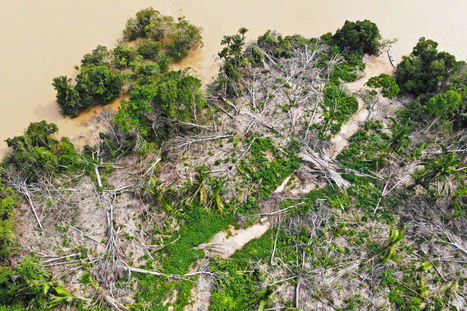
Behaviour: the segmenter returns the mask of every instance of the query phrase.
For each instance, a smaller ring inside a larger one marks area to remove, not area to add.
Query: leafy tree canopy
[[[81,66],[84,67],[91,65],[109,65],[110,63],[110,58],[111,54],[110,53],[105,46],[99,45],[92,52],[84,55],[82,60],[81,61]]]
[[[173,122],[178,120],[188,122],[193,121],[197,109],[201,109],[205,105],[205,100],[200,89],[201,85],[201,81],[191,76],[187,75],[182,71],[173,71],[157,77],[155,81],[138,87],[131,91],[131,96],[129,101],[123,101],[119,110],[115,115],[115,123],[125,132],[137,132],[143,139],[161,139],[170,134],[173,130],[174,126]]]
[[[31,123],[23,135],[7,139],[6,141],[8,145],[12,150],[5,158],[5,163],[14,166],[23,176],[27,181],[35,181],[40,175],[45,174],[50,175],[58,172],[60,168],[75,167],[81,165],[81,160],[79,156],[76,152],[72,143],[65,137],[58,141],[52,137],[58,130],[57,125],[42,120],[41,122]]]
[[[123,82],[121,74],[105,65],[98,65],[90,64],[81,68],[81,71],[76,78],[76,86],[71,85],[71,79],[65,76],[54,78],[53,85],[57,92],[57,101],[62,110],[65,115],[69,115],[75,118],[82,111],[97,105],[104,105],[109,103],[119,96]]]
[[[465,63],[456,61],[454,56],[446,52],[438,52],[437,48],[438,43],[432,40],[421,37],[409,56],[405,56],[397,67],[395,75],[398,84],[404,92],[417,96],[427,93],[435,93],[448,89],[450,83],[449,78],[465,66]]]
[[[334,43],[340,47],[342,51],[350,50],[348,52],[357,52],[361,54],[366,53],[372,55],[378,54],[380,46],[380,42],[381,36],[378,28],[376,24],[366,19],[365,20],[356,22],[346,21],[343,27],[336,32],[333,37]]]
[[[124,40],[131,41],[141,38],[145,38],[153,40],[160,43],[160,47],[164,47],[168,56],[178,61],[187,56],[189,50],[201,46],[201,29],[186,21],[184,17],[180,17],[177,22],[173,17],[161,15],[160,12],[150,8],[139,11],[136,15],[136,17],[128,20],[124,33]]]
[[[154,9],[150,8],[139,11],[135,17],[128,20],[124,33],[124,41],[120,42],[115,49],[110,51],[105,47],[100,45],[90,53],[86,54],[82,59],[80,71],[73,84],[71,79],[66,76],[55,77],[52,84],[57,92],[56,98],[63,114],[75,117],[84,110],[97,105],[105,105],[111,102],[120,95],[122,86],[125,82],[131,89],[134,85],[137,87],[149,82],[153,76],[152,72],[163,73],[168,72],[171,61],[179,61],[188,55],[189,50],[201,46],[201,29],[191,24],[182,17],[177,20],[169,16],[164,16]],[[138,40],[135,48],[126,44],[132,40]],[[153,66],[147,65],[148,61],[154,62]],[[146,77],[146,73],[150,73],[150,77]]]
[[[441,119],[448,119],[454,117],[459,111],[461,107],[462,103],[462,99],[460,93],[454,90],[449,90],[445,92],[437,95],[433,97],[426,103],[424,107],[427,114],[432,118],[438,117]]]
[[[366,84],[367,85],[371,87],[378,88],[382,88],[382,90],[383,96],[387,97],[391,99],[398,95],[400,89],[396,82],[395,78],[392,77],[387,74],[382,74],[378,76],[370,78]]]
[[[118,44],[111,52],[113,58],[112,62],[115,67],[119,69],[123,69],[128,67],[133,61],[135,61],[138,54],[136,50],[132,47],[129,46],[125,44]]]

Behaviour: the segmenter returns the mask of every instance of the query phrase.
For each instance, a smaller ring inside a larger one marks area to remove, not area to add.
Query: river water
[[[447,0],[441,4],[438,0],[253,0],[43,0],[0,0],[0,93],[2,97],[0,103],[0,153],[5,151],[4,139],[21,134],[30,122],[44,120],[56,123],[59,127],[61,135],[76,137],[81,134],[88,138],[95,129],[89,121],[97,111],[91,111],[75,119],[64,118],[59,114],[51,81],[58,75],[74,76],[73,66],[79,63],[82,56],[100,44],[112,47],[120,37],[127,18],[133,16],[139,9],[151,6],[165,14],[176,16],[184,15],[193,23],[203,28],[204,48],[193,53],[181,66],[189,65],[204,82],[209,82],[216,73],[218,64],[216,58],[223,35],[235,33],[242,25],[250,29],[248,36],[251,40],[271,28],[285,34],[301,34],[308,37],[318,36],[326,32],[333,32],[346,21],[367,18],[377,23],[383,36],[388,39],[398,38],[398,42],[393,45],[394,55],[397,61],[403,55],[408,54],[421,35],[439,42],[439,47],[450,52],[460,59],[467,59],[467,23],[465,19],[467,0]]]

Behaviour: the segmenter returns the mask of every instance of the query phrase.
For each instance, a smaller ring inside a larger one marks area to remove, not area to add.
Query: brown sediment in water
[[[106,131],[105,125],[100,120],[101,115],[104,110],[109,110],[113,112],[116,112],[120,106],[122,100],[130,98],[128,95],[122,95],[109,104],[104,106],[96,106],[83,112],[76,118],[65,117],[63,122],[71,123],[79,130],[69,134],[59,132],[59,136],[68,136],[78,149],[82,148],[86,145],[91,145],[97,142],[99,136],[99,132]],[[60,130],[60,121],[57,124]]]
[[[191,22],[202,27],[204,45],[202,49],[191,54],[174,68],[192,67],[194,72],[206,84],[218,73],[218,54],[223,35],[235,33],[242,25],[250,29],[246,36],[251,40],[270,28],[285,34],[299,33],[307,37],[318,36],[327,32],[334,32],[347,19],[352,20],[368,18],[377,23],[384,37],[400,39],[393,47],[394,57],[399,60],[402,55],[409,53],[420,36],[426,36],[440,43],[439,48],[450,52],[462,59],[467,57],[466,42],[458,39],[465,35],[467,28],[463,15],[467,8],[467,1],[455,0],[440,13],[438,0],[416,1],[394,0],[389,7],[386,3],[369,0],[315,0],[311,1],[293,0],[220,1],[216,0],[180,0],[98,1],[84,0],[76,2],[53,0],[33,1],[0,1],[0,24],[4,30],[0,34],[0,40],[7,48],[0,50],[0,92],[3,97],[0,106],[0,153],[6,149],[5,138],[21,135],[30,122],[45,120],[56,123],[59,127],[61,135],[71,136],[86,130],[83,117],[71,120],[60,115],[55,100],[55,93],[51,85],[53,77],[73,74],[73,64],[78,64],[82,56],[101,44],[112,48],[120,37],[127,18],[132,17],[138,10],[151,6],[161,12],[175,17],[184,15]]]
[[[192,72],[195,76],[200,76],[197,74],[197,70],[202,61],[204,60],[202,50],[201,48],[196,48],[198,49],[191,50],[187,56],[185,58],[178,62],[172,64],[171,67],[172,70],[179,70],[187,68],[190,68]],[[202,81],[206,84],[208,82],[206,81]]]

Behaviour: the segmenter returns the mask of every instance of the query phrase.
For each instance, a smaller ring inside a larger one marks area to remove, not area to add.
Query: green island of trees
[[[81,61],[81,66],[74,82],[66,76],[61,76],[53,79],[53,85],[57,93],[57,102],[63,114],[75,117],[81,112],[91,107],[109,104],[122,94],[122,86],[132,82],[132,71],[139,66],[148,66],[147,62],[152,62],[162,74],[168,71],[169,64],[173,61],[179,61],[188,55],[189,50],[199,47],[201,43],[200,29],[182,18],[175,20],[171,17],[162,15],[157,11],[151,8],[140,11],[136,14],[136,18],[129,19],[124,30],[123,40],[112,51],[103,46],[99,46],[90,53],[85,55]],[[136,49],[128,45],[132,41],[136,41]]]
[[[201,82],[187,70],[171,71],[170,65],[201,45],[200,29],[182,18],[177,20],[146,8],[127,21],[122,39],[112,51],[101,45],[83,57],[75,82],[65,76],[53,79],[62,113],[75,116],[89,107],[107,104],[126,92],[117,113],[102,112],[103,129],[96,144],[77,147],[66,137],[59,138],[57,125],[45,121],[31,123],[23,135],[5,140],[10,148],[0,165],[0,311],[73,310],[83,311],[142,310],[370,310],[425,311],[463,310],[466,303],[465,271],[466,189],[465,125],[467,96],[466,63],[445,52],[439,52],[435,41],[421,38],[411,54],[403,58],[393,74],[365,77],[364,54],[379,55],[385,48],[377,26],[370,21],[348,21],[337,31],[314,39],[268,31],[251,42],[246,42],[247,28],[223,37],[218,78],[203,91]],[[365,86],[351,94],[346,83],[364,78]],[[354,116],[367,109],[367,116],[355,120]]]

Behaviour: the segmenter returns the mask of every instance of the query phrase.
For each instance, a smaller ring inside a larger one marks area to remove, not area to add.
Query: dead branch
[[[302,280],[301,276],[299,276],[297,282],[295,289],[295,308],[300,309],[299,303],[300,295],[300,287],[303,280]]]
[[[213,105],[221,111],[228,115],[229,117],[233,119],[235,117],[232,115],[227,111],[215,103],[213,102],[208,101],[210,102],[208,103],[211,103]]]
[[[102,191],[105,192],[109,192],[117,194],[124,192],[123,190],[125,190],[133,187],[136,185],[126,185],[128,186],[124,186],[116,189],[109,189]]]
[[[168,246],[176,242],[180,239],[181,236],[179,235],[176,239],[166,244],[162,245],[146,245],[142,244],[143,247],[150,249],[152,249],[152,252],[158,251],[163,249]]]
[[[308,137],[310,127],[314,119],[315,115],[318,105],[318,101],[316,101],[315,104],[312,116],[309,122],[308,123],[304,139],[305,143],[306,142]]]
[[[169,121],[173,121],[181,125],[183,125],[190,126],[207,130],[212,131],[213,131],[212,127],[206,126],[201,125],[189,122],[177,120],[171,120]]]
[[[281,132],[279,131],[271,125],[269,124],[265,121],[251,112],[244,112],[242,113],[248,116],[265,127],[276,132]]]
[[[305,202],[300,202],[300,203],[292,205],[286,208],[276,211],[269,213],[265,213],[257,214],[260,216],[276,216],[282,214],[286,212],[290,209],[294,207],[296,207],[305,204]]]
[[[467,255],[467,250],[463,248],[464,247],[457,242],[456,242],[449,232],[448,232],[443,228],[440,226],[438,226],[438,228],[444,236],[446,238],[446,242],[441,239],[439,240],[441,241],[452,246],[453,246],[460,251],[465,255]]]
[[[186,147],[191,145],[195,143],[203,142],[218,139],[230,138],[233,137],[233,134],[226,134],[228,135],[208,136],[202,136],[193,138],[191,137],[180,137],[175,143],[179,143],[179,147]]]
[[[161,158],[157,158],[145,172],[143,175],[144,176],[148,174],[152,169],[154,169],[155,166],[160,162]]]
[[[63,222],[67,223],[68,226],[78,232],[85,237],[91,240],[96,243],[102,245],[106,245],[89,235],[75,227],[69,222],[61,216],[59,216]]]
[[[122,311],[130,311],[130,309],[129,309],[120,303],[112,297],[106,293],[102,293],[102,295],[107,303],[111,306],[112,306],[114,310]]]
[[[326,178],[336,184],[337,187],[341,189],[345,189],[349,187],[351,183],[346,180],[337,172],[338,166],[335,162],[324,153],[318,154],[311,149],[307,147],[298,155],[305,161],[311,163],[316,170],[318,172]]]
[[[25,180],[21,180],[13,183],[12,186],[16,191],[24,196],[27,200],[30,206],[34,216],[39,226],[41,231],[43,231],[43,227],[37,213],[31,198],[31,192],[28,185]]]
[[[243,153],[232,165],[232,169],[230,171],[231,174],[234,170],[233,168],[235,168],[238,163],[239,163],[242,158],[243,160],[243,158],[249,150],[255,141],[256,139],[256,137],[254,137],[251,142],[247,148]]]
[[[277,240],[278,240],[279,232],[281,224],[279,221],[279,224],[277,228],[275,241],[274,242],[273,250],[271,254],[270,264],[273,265],[275,252],[276,252]]]
[[[225,103],[234,109],[237,115],[240,114],[240,111],[238,107],[233,104],[225,98],[221,96],[218,97]]]
[[[102,188],[102,184],[98,168],[97,164],[96,166],[95,164],[94,169],[98,185],[99,188]]]
[[[97,282],[99,282],[104,288],[112,290],[116,281],[121,278],[124,265],[126,265],[122,258],[123,256],[120,247],[120,241],[114,228],[114,209],[115,193],[110,193],[105,197],[98,197],[106,201],[109,207],[106,212],[108,239],[106,245],[105,254],[95,267],[94,272],[94,276]]]
[[[68,260],[70,261],[58,262],[59,263],[44,264],[44,267],[56,266],[60,265],[64,265],[77,263],[81,263],[83,261],[81,260]]]
[[[75,253],[73,254],[72,254],[64,256],[54,258],[46,260],[42,262],[44,264],[52,262],[57,261],[64,259],[75,257],[80,255],[80,253]]]
[[[175,274],[166,274],[161,272],[131,267],[132,266],[127,266],[128,271],[139,273],[155,275],[156,276],[163,276],[169,278],[177,279],[181,279],[189,277],[193,277],[202,274],[204,274],[212,276],[216,276],[216,274],[212,272],[208,271],[200,271],[188,273],[183,275]]]

